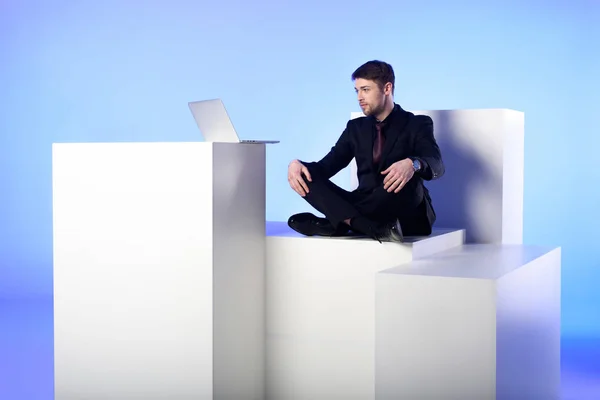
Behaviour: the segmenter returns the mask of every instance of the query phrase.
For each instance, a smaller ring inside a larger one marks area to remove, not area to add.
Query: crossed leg
[[[309,190],[304,198],[311,206],[324,215],[332,226],[331,231],[344,232],[350,228],[361,233],[370,235],[373,230],[390,223],[398,219],[404,233],[408,235],[427,235],[431,233],[431,228],[424,218],[424,206],[422,189],[412,192],[389,193],[382,186],[369,193],[355,191],[350,192],[343,189],[324,177],[314,168],[308,167],[313,182],[306,182]]]

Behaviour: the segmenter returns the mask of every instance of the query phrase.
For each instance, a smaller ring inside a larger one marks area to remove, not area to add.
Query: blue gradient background
[[[526,112],[525,243],[563,246],[563,334],[575,337],[600,337],[600,247],[597,226],[600,198],[598,163],[600,96],[600,3],[594,0],[485,2],[481,1],[307,1],[287,3],[237,1],[27,1],[3,0],[0,6],[0,296],[5,299],[49,298],[52,291],[52,238],[51,143],[103,141],[199,141],[199,134],[186,104],[189,100],[222,97],[242,138],[276,138],[283,143],[268,148],[268,220],[282,220],[307,206],[287,187],[286,168],[291,158],[316,159],[325,154],[343,129],[351,111],[358,111],[350,75],[359,64],[377,57],[393,64],[397,77],[396,101],[407,109],[510,108]],[[347,170],[336,181],[348,181]]]

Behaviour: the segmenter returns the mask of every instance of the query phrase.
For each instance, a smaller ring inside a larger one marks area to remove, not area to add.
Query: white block
[[[377,275],[376,326],[376,374],[377,400],[392,399],[497,400],[550,400],[559,398],[560,380],[560,336],[561,250],[517,245],[468,245],[384,271]]]
[[[284,224],[272,224],[268,226],[267,251],[267,398],[280,400],[295,399],[319,400],[346,399],[368,400],[374,398],[375,380],[375,276],[377,272],[408,261],[461,245],[464,241],[464,231],[436,231],[431,237],[415,239],[411,244],[380,243],[372,239],[358,238],[332,238],[304,237],[295,233]]]
[[[264,399],[264,378],[265,145],[193,143],[106,143],[102,144],[57,144],[53,145],[55,390],[56,400],[88,399],[93,400],[152,399]]]
[[[433,119],[435,137],[440,147],[447,172],[441,179],[425,183],[430,190],[437,216],[436,226],[444,228],[465,229],[467,243],[490,243],[521,244],[523,239],[524,142],[524,113],[507,109],[473,109],[469,110],[422,110],[410,111],[418,115],[428,115]],[[357,187],[356,166],[354,160],[351,166],[352,188]],[[351,113],[351,118],[358,118],[363,113]]]

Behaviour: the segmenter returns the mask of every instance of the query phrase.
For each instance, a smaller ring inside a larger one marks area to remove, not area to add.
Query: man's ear
[[[390,95],[392,94],[392,90],[393,86],[391,82],[387,82],[384,86],[384,92],[386,95]]]

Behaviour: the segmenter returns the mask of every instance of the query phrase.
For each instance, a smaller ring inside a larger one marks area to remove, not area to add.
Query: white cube
[[[271,224],[268,230],[267,249],[267,398],[280,400],[295,399],[317,400],[346,399],[366,400],[375,398],[375,276],[377,272],[411,260],[462,245],[464,241],[464,231],[437,231],[429,238],[414,238],[408,243],[380,243],[372,239],[347,237],[339,238],[304,237],[292,231],[283,224]]]
[[[91,143],[87,144],[57,144],[53,145],[55,395],[57,400],[188,399],[238,398],[259,400],[264,398],[264,372],[265,152],[264,145],[196,143]]]
[[[376,294],[376,399],[513,400],[550,400],[559,398],[560,378],[560,287],[561,252],[559,248],[553,250],[519,245],[468,245],[384,271],[377,275]]]
[[[434,134],[440,148],[446,169],[445,175],[441,179],[425,183],[430,191],[437,217],[436,226],[442,228],[466,229],[466,243],[488,243],[521,244],[523,240],[524,145],[524,113],[508,109],[467,109],[463,110],[410,110],[417,115],[426,115],[432,118],[434,125]],[[356,165],[354,161],[350,165],[351,188],[357,187]],[[351,118],[361,117],[362,113],[351,113]]]

